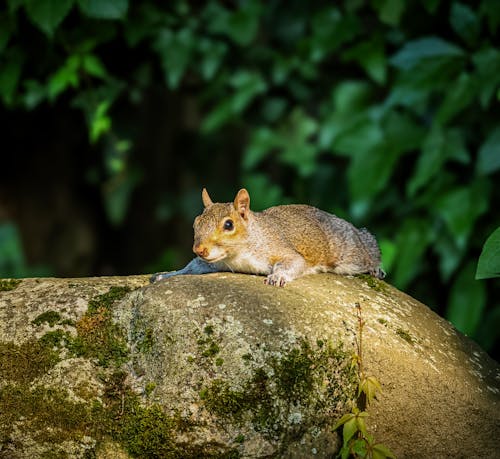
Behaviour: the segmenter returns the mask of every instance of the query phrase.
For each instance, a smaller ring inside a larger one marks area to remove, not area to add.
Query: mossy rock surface
[[[74,279],[27,279],[0,293],[0,458],[134,458],[334,457],[341,443],[331,427],[351,407],[358,381],[351,365],[357,331],[356,302],[361,306],[364,321],[363,362],[367,372],[379,379],[384,391],[370,407],[369,427],[378,442],[386,444],[399,458],[497,457],[500,433],[500,373],[498,365],[468,339],[425,306],[384,283],[327,274],[303,277],[281,289],[264,285],[262,277],[223,273],[200,276],[178,276],[150,286],[145,276]]]

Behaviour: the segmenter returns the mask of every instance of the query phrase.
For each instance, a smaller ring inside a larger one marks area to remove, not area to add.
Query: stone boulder
[[[383,282],[369,277],[349,277],[326,274],[303,277],[280,289],[265,285],[259,276],[220,273],[201,276],[179,276],[148,286],[146,276],[75,279],[26,279],[19,282],[0,281],[0,458],[76,457],[119,458],[260,458],[332,458],[340,448],[342,437],[331,428],[342,415],[350,411],[357,395],[358,375],[353,360],[359,339],[358,306],[365,324],[362,336],[362,359],[365,373],[375,376],[384,389],[369,407],[368,431],[401,458],[496,458],[500,444],[500,367],[475,344],[424,305]]]

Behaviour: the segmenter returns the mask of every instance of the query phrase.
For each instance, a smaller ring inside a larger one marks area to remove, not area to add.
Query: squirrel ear
[[[246,189],[241,189],[237,194],[234,201],[234,207],[238,212],[243,219],[247,220],[250,209],[249,204],[250,206],[250,198],[248,193]]]
[[[213,202],[210,197],[206,189],[207,188],[203,188],[202,193],[202,201],[204,205],[205,208],[208,207],[213,204]]]

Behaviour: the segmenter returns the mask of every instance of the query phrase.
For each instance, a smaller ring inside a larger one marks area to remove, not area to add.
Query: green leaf
[[[459,247],[452,236],[449,232],[442,232],[438,237],[433,247],[434,251],[439,255],[439,266],[441,277],[444,281],[448,281],[453,273],[455,272],[463,257],[467,247]]]
[[[49,99],[53,100],[62,92],[71,87],[76,88],[79,84],[79,71],[81,63],[80,55],[70,55],[66,60],[63,66],[58,69],[49,79],[47,88]]]
[[[332,147],[333,151],[347,156],[356,157],[360,155],[364,157],[369,157],[373,151],[382,144],[384,138],[382,129],[379,123],[367,116],[363,114],[359,116],[345,118],[339,117],[336,119],[337,123],[337,132],[334,138]]]
[[[404,11],[406,4],[406,0],[376,0],[372,2],[377,10],[379,18],[381,21],[392,26],[396,26],[399,25],[400,19]]]
[[[96,56],[92,54],[84,54],[81,59],[81,67],[90,75],[103,79],[107,78],[107,72],[101,60]]]
[[[336,430],[350,420],[355,418],[355,413],[346,413],[348,414],[344,414],[335,424],[333,428],[333,430]]]
[[[482,0],[479,8],[480,14],[483,17],[488,21],[488,25],[491,33],[494,34],[497,32],[498,27],[500,24],[500,3],[496,0]]]
[[[417,150],[421,145],[422,139],[426,132],[426,129],[415,121],[414,117],[397,109],[389,110],[384,115],[381,121],[385,143],[391,146],[391,148],[398,152],[407,152]]]
[[[368,457],[367,452],[367,442],[364,438],[360,438],[353,441],[351,446],[351,450],[355,458],[366,458]]]
[[[268,156],[272,150],[278,148],[282,143],[281,137],[273,130],[267,127],[261,127],[254,130],[252,136],[245,149],[243,158],[242,165],[245,170],[249,170],[255,168],[262,160]]]
[[[377,392],[381,392],[382,388],[378,380],[374,376],[369,376],[360,381],[358,391],[358,397],[361,393],[365,393],[367,404],[371,404],[376,397]]]
[[[5,13],[0,13],[0,55],[4,51],[11,37],[14,30],[14,22],[11,16]]]
[[[453,82],[452,82],[444,100],[436,115],[437,123],[445,124],[470,104],[476,95],[477,89],[476,81],[468,72],[464,72]]]
[[[449,159],[453,159],[463,163],[467,163],[469,158],[462,132],[456,129],[443,130],[440,126],[437,126],[429,132],[423,142],[421,154],[418,157],[416,171],[408,183],[407,190],[409,196],[414,196],[418,190],[424,186],[441,171],[442,167]]]
[[[282,204],[284,200],[282,188],[278,184],[271,182],[265,174],[251,173],[253,174],[246,174],[243,178],[242,182],[249,191],[252,197],[252,208],[256,210],[263,210],[275,205]]]
[[[267,88],[267,84],[260,73],[243,70],[238,72],[237,72],[230,78],[229,83],[235,90],[232,99],[232,107],[234,113],[239,113],[243,111],[257,95],[263,93]]]
[[[393,172],[401,153],[383,142],[369,150],[356,153],[348,169],[349,189],[355,206],[357,201],[369,201],[373,199],[378,192],[382,190],[387,183]],[[363,215],[357,215],[358,218]]]
[[[489,106],[497,88],[500,83],[500,51],[492,47],[489,47],[482,49],[473,55],[472,60],[476,68],[477,83],[480,101],[483,108],[485,108]]]
[[[357,420],[355,416],[354,416],[346,422],[345,423],[343,429],[343,442],[344,444],[348,443],[351,438],[357,433],[359,429],[358,428]]]
[[[368,84],[364,81],[358,81],[348,80],[340,83],[334,88],[333,97],[333,101],[335,112],[345,115],[348,114],[359,113],[359,111],[367,106],[368,99],[371,95],[372,90]]]
[[[396,459],[396,456],[392,453],[388,447],[382,444],[375,444],[372,448],[372,459]]]
[[[423,117],[427,117],[429,108],[429,100],[435,91],[447,91],[451,80],[454,81],[463,68],[463,59],[460,59],[455,56],[440,56],[427,59],[423,59],[414,66],[408,69],[402,69],[390,94],[386,102],[387,106],[402,105],[406,107],[411,111]]]
[[[383,84],[386,82],[387,70],[387,60],[385,54],[384,45],[381,39],[372,38],[354,46],[354,47],[343,53],[342,57],[346,61],[355,60],[376,83]]]
[[[179,85],[182,78],[189,64],[196,39],[191,29],[187,27],[175,32],[167,28],[162,28],[159,32],[154,45],[155,50],[159,53],[167,84],[170,89],[176,89]]]
[[[474,334],[481,320],[486,304],[486,292],[484,283],[475,280],[475,263],[469,262],[457,277],[451,288],[446,315],[447,319],[453,323],[458,330],[465,334],[470,336]]]
[[[35,80],[30,79],[24,81],[23,84],[25,89],[23,98],[25,107],[29,110],[33,109],[41,103],[47,96],[47,89],[45,85]]]
[[[426,220],[408,219],[403,224],[399,230],[396,239],[396,243],[398,256],[394,267],[391,274],[394,284],[401,289],[405,289],[421,269],[422,264],[421,260],[423,255],[434,238],[434,233]]]
[[[1,60],[2,64],[0,74],[0,95],[5,105],[10,106],[14,101],[14,99],[19,82],[23,65],[25,60],[24,56],[20,50],[13,49]]]
[[[279,157],[282,162],[292,165],[302,177],[310,176],[314,171],[316,166],[316,159],[318,152],[317,144],[310,139],[318,131],[318,124],[316,120],[306,114],[302,109],[296,108],[291,112],[281,136],[281,147]]]
[[[500,126],[492,130],[487,138],[481,146],[479,150],[479,154],[476,167],[477,172],[482,175],[485,175],[493,173],[500,169]]]
[[[327,3],[327,7],[319,9],[312,17],[310,26],[311,32],[311,37],[307,42],[309,50],[309,60],[315,63],[318,63],[332,55],[336,51],[344,44],[348,43],[363,33],[364,29],[360,19],[356,14],[352,14],[348,12],[344,14],[341,13],[335,3]],[[287,42],[293,43],[293,40]]]
[[[482,279],[496,277],[500,277],[500,228],[497,228],[487,239],[483,247],[478,263],[475,279]]]
[[[127,0],[78,0],[79,5],[81,10],[86,16],[99,19],[120,19],[125,17],[128,9],[129,1]]]
[[[469,45],[473,45],[477,40],[480,30],[480,23],[476,12],[472,10],[469,6],[458,2],[454,2],[451,7],[450,22],[453,29],[457,35],[461,37],[463,41]]]
[[[31,21],[43,31],[47,36],[51,37],[58,26],[68,14],[74,3],[74,0],[26,0],[25,4],[26,12]]]
[[[261,6],[260,2],[252,0],[241,4],[240,8],[234,11],[230,11],[215,2],[210,2],[204,12],[209,30],[213,33],[226,35],[237,44],[241,46],[247,46],[253,41],[258,31]]]
[[[201,129],[205,132],[210,132],[219,128],[224,124],[238,115],[260,94],[266,90],[267,84],[260,74],[256,72],[250,72],[245,70],[241,70],[232,76],[228,83],[234,88],[232,94],[221,100],[209,114],[204,118]]]
[[[223,41],[215,41],[204,38],[198,44],[198,50],[201,56],[200,70],[202,77],[206,80],[212,79],[220,67],[226,53],[227,55],[228,47]]]
[[[366,412],[364,411],[357,414],[355,419],[356,421],[357,430],[361,432],[365,438],[366,437],[369,436],[368,435],[365,418],[369,416],[370,415]]]
[[[110,107],[110,101],[105,100],[98,104],[90,119],[89,134],[90,139],[91,143],[95,143],[102,135],[110,130],[112,122],[110,116],[108,115],[108,111]]]
[[[488,209],[490,189],[490,183],[484,180],[477,180],[467,187],[459,187],[447,191],[437,198],[432,206],[437,215],[443,218],[454,237],[458,247],[464,247],[475,223],[478,217],[485,213]]]
[[[431,36],[417,39],[406,43],[389,61],[398,68],[407,70],[412,68],[431,58],[456,57],[460,57],[464,55],[463,49],[438,37]]]

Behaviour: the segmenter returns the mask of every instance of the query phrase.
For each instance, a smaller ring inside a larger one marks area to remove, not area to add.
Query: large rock
[[[385,283],[371,278],[351,278],[327,274],[303,277],[281,289],[264,285],[261,277],[223,273],[200,276],[180,276],[149,286],[146,277],[75,279],[26,279],[17,285],[0,282],[0,338],[0,458],[77,457],[117,458],[138,457],[288,457],[292,458],[333,457],[340,446],[340,437],[331,428],[340,416],[349,411],[356,395],[357,373],[351,362],[360,336],[355,304],[359,304],[365,324],[362,337],[364,372],[377,378],[384,390],[369,407],[368,428],[378,442],[385,444],[400,458],[498,458],[500,430],[500,367],[472,342],[423,305]]]

